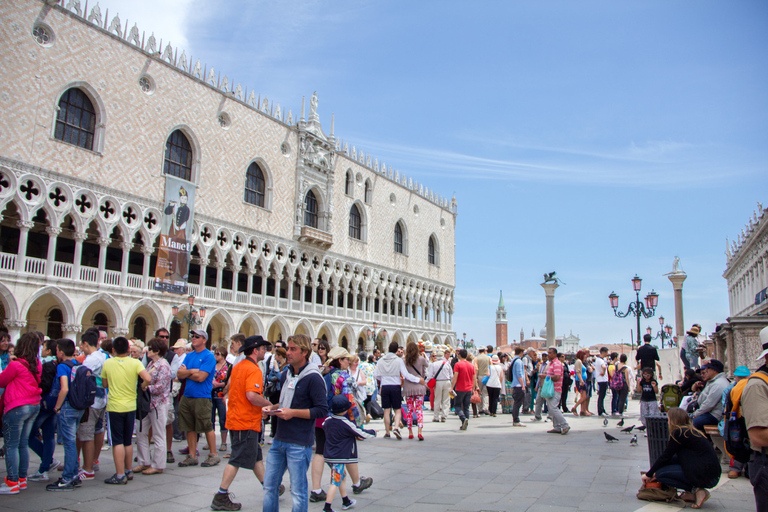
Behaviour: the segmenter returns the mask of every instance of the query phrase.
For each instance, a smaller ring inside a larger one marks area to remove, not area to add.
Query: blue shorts
[[[340,487],[341,483],[345,477],[345,464],[335,463],[327,463],[331,471],[331,485],[336,485],[334,486]]]
[[[401,387],[398,385],[385,385],[381,387],[380,395],[383,409],[390,409],[400,410],[402,400]]]

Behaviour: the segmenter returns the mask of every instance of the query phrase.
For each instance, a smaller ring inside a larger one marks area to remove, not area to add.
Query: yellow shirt
[[[124,357],[113,357],[106,360],[102,370],[102,379],[106,380],[108,385],[108,401],[106,410],[109,412],[130,412],[136,410],[137,390],[138,375],[145,368],[140,361],[129,356]]]

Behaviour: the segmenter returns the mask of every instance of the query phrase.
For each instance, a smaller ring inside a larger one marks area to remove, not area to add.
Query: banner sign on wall
[[[154,289],[161,291],[179,294],[188,294],[187,286],[189,261],[192,247],[195,186],[190,182],[166,174],[165,196],[162,227],[155,271]]]

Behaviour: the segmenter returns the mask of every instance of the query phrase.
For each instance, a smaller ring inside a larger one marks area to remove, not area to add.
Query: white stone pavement
[[[512,428],[511,414],[473,419],[467,432],[459,431],[459,420],[452,416],[446,423],[433,423],[431,411],[425,413],[425,442],[377,438],[359,443],[361,475],[374,477],[374,486],[359,495],[352,495],[358,501],[355,510],[439,512],[446,511],[626,511],[661,512],[679,510],[680,506],[648,504],[637,500],[635,494],[640,485],[640,471],[648,469],[647,440],[640,435],[638,447],[629,447],[630,436],[619,433],[613,418],[605,429],[601,419],[566,416],[573,429],[566,436],[547,434],[550,423],[529,423],[530,416],[522,416],[527,428]],[[102,482],[114,472],[110,450],[100,455],[101,470],[94,481],[85,482],[82,488],[70,493],[47,493],[43,483],[29,483],[29,489],[16,496],[0,496],[0,510],[65,510],[83,512],[117,512],[133,510],[166,512],[207,510],[222,476],[222,466],[183,468],[172,465],[160,476],[138,476],[126,486],[109,486]],[[752,488],[746,479],[729,480],[725,475],[703,509],[736,512],[753,512],[755,508]],[[252,473],[241,471],[230,489],[243,504],[243,510],[261,510],[262,491]],[[626,425],[638,424],[638,402],[632,402]],[[607,443],[602,434],[603,429],[620,438],[620,443]],[[291,498],[288,492],[281,498],[281,510],[291,510]],[[322,503],[310,503],[309,511],[322,511]],[[372,428],[383,429],[382,421],[373,421]],[[55,456],[60,459],[64,456],[60,445]],[[37,457],[32,454],[32,469],[36,469]],[[176,452],[183,444],[174,442]],[[340,509],[339,497],[334,506]]]

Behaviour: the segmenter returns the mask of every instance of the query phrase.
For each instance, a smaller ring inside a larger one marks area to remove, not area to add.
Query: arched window
[[[317,200],[312,190],[310,190],[305,197],[304,214],[304,225],[317,229],[318,227],[318,205]]]
[[[430,236],[428,244],[428,263],[436,265],[437,263],[437,253],[436,244],[434,236]]]
[[[133,326],[133,337],[137,339],[143,340],[147,340],[146,334],[147,328],[147,322],[143,317],[139,316],[135,318]]]
[[[95,327],[107,329],[109,320],[105,313],[99,312],[94,317],[93,323]]]
[[[181,178],[188,181],[192,181],[192,148],[190,143],[186,136],[179,130],[176,130],[167,138],[164,162],[164,173]]]
[[[364,202],[367,204],[371,204],[372,198],[372,187],[371,183],[369,179],[367,179],[365,183],[364,196]]]
[[[265,182],[264,175],[259,165],[254,162],[248,167],[247,171],[244,196],[244,201],[246,202],[263,208],[265,204]]]
[[[62,141],[90,150],[94,149],[94,137],[96,121],[96,114],[93,104],[86,94],[80,88],[71,88],[64,92],[59,102],[55,130],[55,138]]]
[[[54,339],[59,339],[63,337],[62,327],[63,319],[63,315],[61,309],[55,308],[49,312],[47,320],[47,325],[46,334],[49,338]]]
[[[398,253],[403,254],[403,232],[401,224],[399,222],[395,224],[394,235],[394,251]]]
[[[361,219],[361,215],[357,205],[352,205],[350,210],[349,221],[349,236],[358,240],[362,240]]]
[[[353,191],[353,176],[351,170],[348,170],[346,174],[345,190],[345,194],[350,195],[352,195]]]

